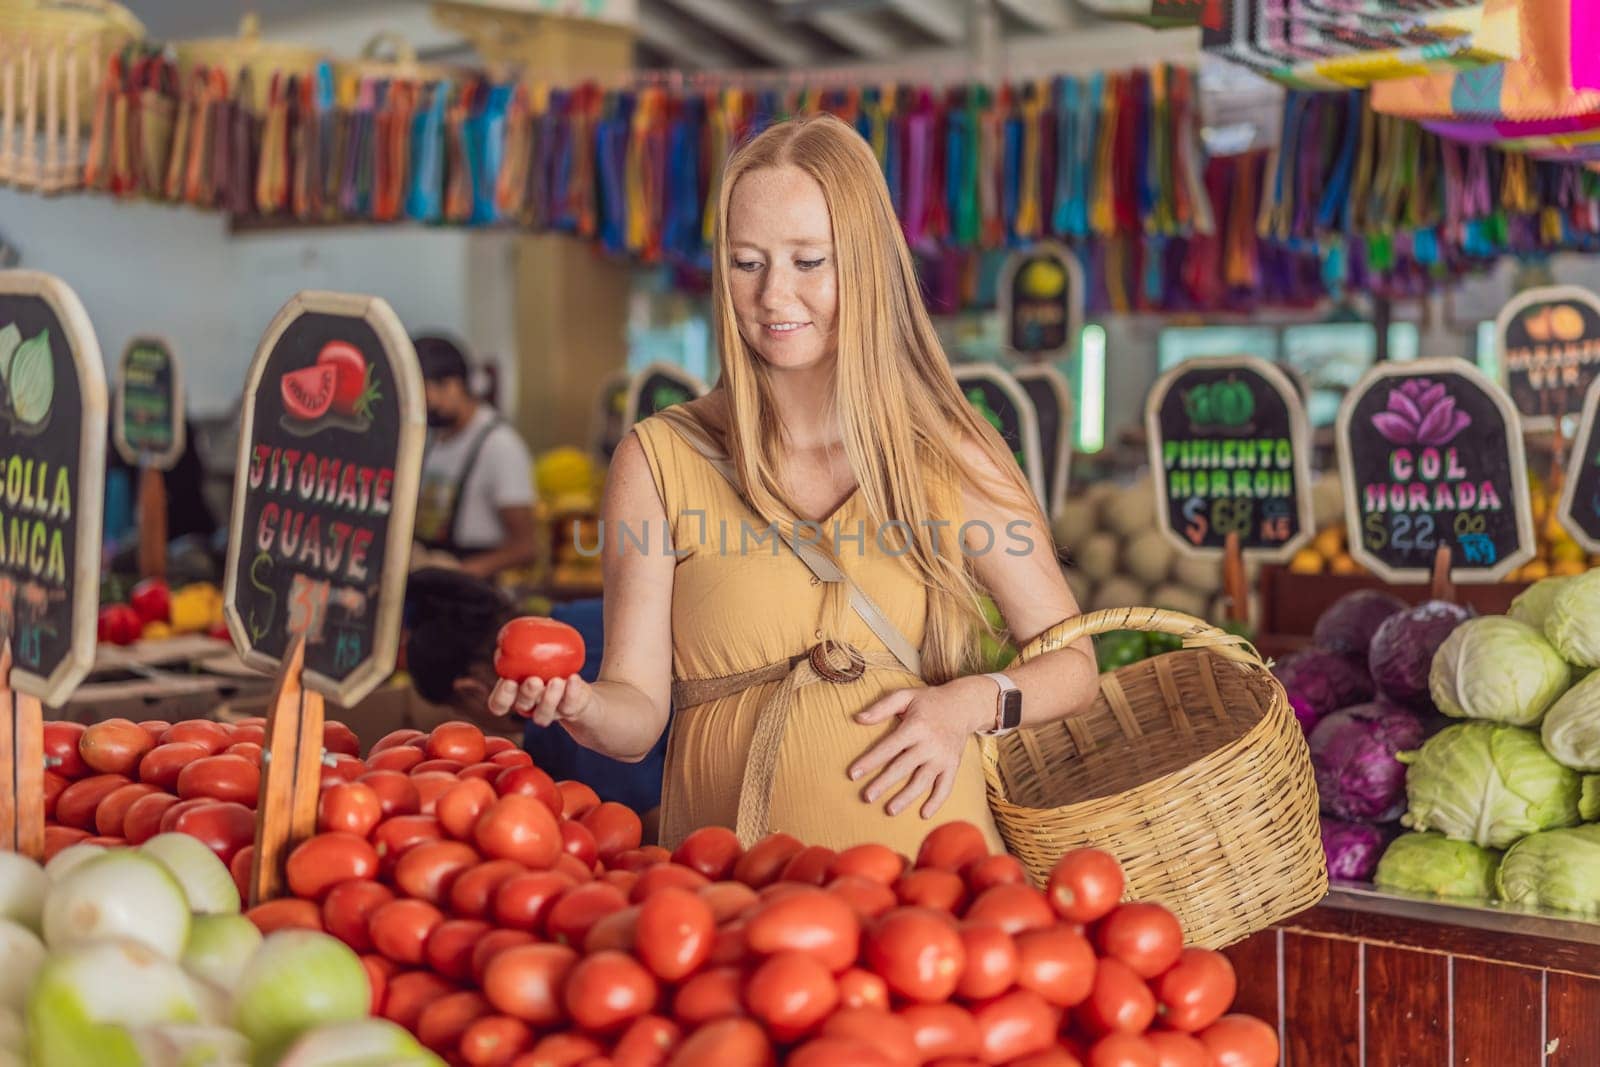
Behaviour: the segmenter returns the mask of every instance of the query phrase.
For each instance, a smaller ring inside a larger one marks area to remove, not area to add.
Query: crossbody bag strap
[[[920,678],[922,674],[918,650],[881,609],[837,564],[813,545],[783,536],[784,541],[819,581],[833,583],[844,582],[851,606],[884,645],[908,671]],[[659,413],[701,455],[718,471],[743,498],[738,475],[732,463],[712,441],[698,422],[688,413],[669,408]]]
[[[451,500],[449,517],[443,528],[452,548],[460,548],[456,529],[462,511],[461,504],[467,486],[475,470],[483,448],[489,438],[502,423],[502,419],[497,416],[491,420],[487,426],[480,431],[469,447]]]

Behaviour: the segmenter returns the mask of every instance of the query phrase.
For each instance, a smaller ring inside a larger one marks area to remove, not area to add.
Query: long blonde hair
[[[795,166],[819,183],[830,213],[838,298],[834,392],[846,453],[873,522],[900,535],[901,559],[927,586],[928,611],[922,650],[923,676],[934,685],[958,676],[974,662],[977,638],[986,626],[980,604],[982,590],[972,576],[953,521],[937,512],[960,501],[937,495],[936,486],[967,486],[1015,508],[1031,525],[1031,539],[1053,551],[1048,525],[1008,446],[963,396],[923,302],[913,263],[880,168],[869,146],[854,129],[829,114],[788,119],[769,127],[733,153],[721,174],[713,252],[713,310],[721,358],[720,387],[725,390],[729,412],[725,443],[753,507],[765,521],[792,526],[799,512],[780,485],[781,430],[766,366],[740,334],[730,291],[727,222],[733,189],[745,174],[770,167]],[[1006,476],[1003,485],[986,484],[959,452],[962,438],[976,442]]]

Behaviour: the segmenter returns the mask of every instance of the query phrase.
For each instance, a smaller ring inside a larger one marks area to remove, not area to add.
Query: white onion
[[[229,870],[211,849],[189,834],[170,832],[156,835],[140,846],[138,851],[157,860],[175,877],[184,890],[191,912],[203,914],[238,914],[241,906],[240,894]]]
[[[236,1031],[224,1027],[198,1024],[166,1024],[133,1030],[130,1037],[145,1063],[153,1065],[179,1065],[202,1064],[206,1067],[250,1067],[252,1049],[247,1039]]]
[[[35,933],[19,923],[8,920],[0,920],[0,986],[0,1010],[23,1009],[35,980],[46,959],[47,954],[44,944]]]
[[[106,938],[56,951],[40,972],[28,1006],[29,1045],[33,1062],[60,1067],[141,1067],[145,1062],[124,1027],[199,1020],[202,1007],[194,984],[174,962],[142,942],[121,938]]]
[[[230,993],[235,989],[240,974],[262,944],[263,938],[258,927],[243,915],[199,915],[193,919],[189,939],[180,962],[187,972]]]
[[[44,869],[32,859],[17,852],[0,851],[0,917],[14,921],[37,932],[40,928],[43,905],[50,886],[50,880]]]
[[[235,989],[234,1026],[249,1037],[259,1053],[275,1058],[304,1033],[322,1024],[366,1018],[371,1004],[370,981],[358,956],[342,942],[324,934],[303,930],[280,930],[267,937],[240,976]]]
[[[443,1061],[423,1047],[410,1033],[389,1020],[370,1018],[320,1026],[302,1036],[277,1063],[277,1067],[343,1067],[354,1064],[382,1064],[386,1067],[443,1067]]]
[[[188,937],[191,915],[181,886],[160,862],[130,850],[117,850],[95,857],[72,870],[56,883],[46,903],[43,919],[45,942],[53,950],[107,937],[125,937],[145,943],[172,961],[180,957]]]
[[[57,882],[81,864],[108,851],[103,845],[80,843],[68,847],[57,853],[45,866],[44,871],[52,882]]]

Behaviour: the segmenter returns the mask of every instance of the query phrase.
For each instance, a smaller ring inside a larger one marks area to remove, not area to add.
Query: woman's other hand
[[[489,710],[498,717],[512,712],[530,719],[538,726],[548,726],[558,720],[569,723],[581,720],[592,705],[594,698],[593,689],[578,674],[554,678],[547,682],[536,677],[529,678],[519,684],[513,680],[500,679],[489,696]]]
[[[897,726],[848,767],[848,775],[857,782],[878,771],[862,792],[863,801],[874,804],[905,780],[905,784],[884,807],[892,817],[908,809],[920,796],[929,795],[919,811],[924,818],[932,818],[950,796],[969,739],[975,731],[992,723],[995,683],[987,678],[964,677],[939,686],[899,689],[886,694],[853,717],[862,725],[876,725],[898,717]]]

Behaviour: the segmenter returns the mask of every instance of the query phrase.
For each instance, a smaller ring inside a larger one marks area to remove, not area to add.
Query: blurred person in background
[[[469,575],[490,580],[501,571],[531,564],[538,556],[534,510],[535,494],[529,450],[513,427],[473,394],[469,384],[469,364],[460,346],[450,338],[430,333],[413,339],[422,372],[430,432],[423,465],[414,530],[416,541],[431,553],[448,555]]]

